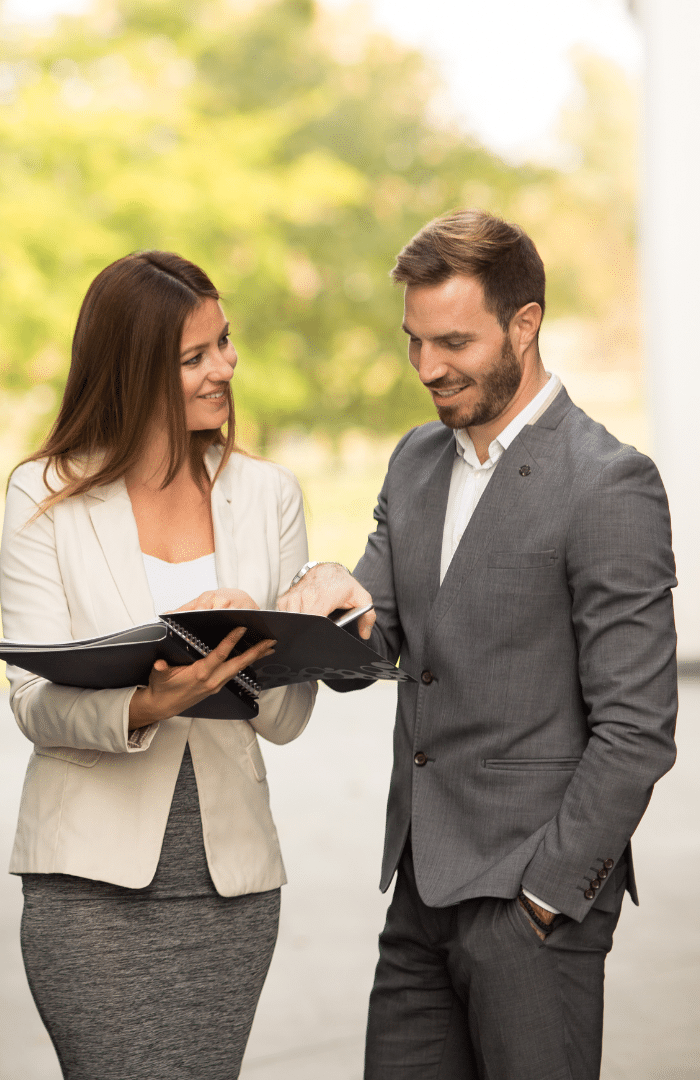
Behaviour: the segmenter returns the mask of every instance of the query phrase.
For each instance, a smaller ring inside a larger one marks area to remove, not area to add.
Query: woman
[[[226,659],[242,631],[236,630],[209,656],[184,669],[157,662],[146,687],[93,691],[58,686],[10,666],[11,704],[19,726],[34,745],[25,783],[10,871],[24,876],[23,957],[33,995],[68,1080],[236,1078],[276,936],[280,886],[285,880],[256,733],[281,744],[301,734],[313,705],[315,683],[264,692],[254,722],[193,719],[180,715],[274,647],[268,640],[232,660]],[[166,610],[208,607],[271,607],[308,556],[301,496],[296,480],[285,469],[235,452],[231,379],[237,360],[217,291],[201,269],[171,253],[148,252],[128,256],[107,267],[90,286],[79,316],[66,388],[57,420],[41,451],[15,469],[9,486],[0,563],[0,586],[5,636],[20,641],[56,641],[90,637],[151,620]]]

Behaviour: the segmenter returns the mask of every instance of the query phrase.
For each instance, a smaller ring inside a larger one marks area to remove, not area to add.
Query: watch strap
[[[319,560],[314,561],[309,561],[305,563],[295,575],[291,582],[290,587],[291,588],[298,584],[307,573],[315,566],[319,565]]]

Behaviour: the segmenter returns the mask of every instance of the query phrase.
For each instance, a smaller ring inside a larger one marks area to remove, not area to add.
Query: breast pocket
[[[513,632],[519,635],[526,631],[529,623],[537,633],[549,619],[551,608],[549,597],[560,595],[564,578],[563,561],[558,558],[557,550],[552,548],[538,551],[493,551],[488,554],[486,576],[489,594],[497,605],[501,604],[510,613]]]
[[[558,558],[556,549],[547,549],[547,550],[527,552],[509,551],[497,551],[489,554],[487,564],[489,568],[502,569],[533,569],[554,566]]]

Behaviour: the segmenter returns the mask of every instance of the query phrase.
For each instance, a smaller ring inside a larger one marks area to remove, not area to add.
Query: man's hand
[[[528,898],[528,902],[534,911],[538,918],[548,925],[556,918],[555,913],[547,910]],[[525,905],[520,898],[518,901],[525,911],[531,925],[539,937],[544,941],[548,935],[532,921]]]
[[[356,581],[345,567],[336,563],[320,563],[308,571],[298,584],[278,598],[277,605],[279,610],[322,615],[326,616],[337,609],[349,610],[372,603],[371,595]],[[358,630],[361,637],[365,640],[369,638],[376,618],[374,610],[370,610],[358,619]]]

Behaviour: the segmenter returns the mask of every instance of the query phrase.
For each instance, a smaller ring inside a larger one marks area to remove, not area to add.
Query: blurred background
[[[17,460],[38,444],[55,414],[67,368],[76,313],[90,280],[107,263],[136,248],[169,248],[203,265],[222,292],[240,360],[234,383],[239,444],[291,466],[306,489],[311,557],[354,564],[372,527],[372,510],[392,447],[406,428],[433,418],[432,405],[406,362],[401,297],[387,277],[399,248],[430,218],[454,207],[476,205],[519,222],[533,237],[548,269],[547,315],[540,340],[546,366],[561,376],[574,400],[618,436],[655,455],[669,490],[682,583],[678,605],[684,675],[700,673],[698,505],[693,439],[700,379],[694,322],[699,287],[700,75],[695,55],[700,33],[698,0],[370,0],[6,0],[0,7],[0,488]],[[272,794],[291,873],[279,944],[242,1075],[253,1080],[359,1080],[364,1009],[386,899],[375,893],[390,756],[392,691],[378,686],[357,699],[322,695],[319,717],[296,747],[269,751]],[[673,773],[641,827],[638,848],[645,908],[627,915],[626,937],[611,959],[605,1080],[687,1080],[700,1076],[697,920],[693,919],[700,847],[694,777],[700,745],[688,727],[686,763]],[[20,903],[17,880],[6,879],[0,890],[5,901],[0,1080],[55,1080],[57,1065],[27,993],[15,942]],[[10,844],[26,744],[14,734],[5,747],[2,827]],[[687,719],[700,718],[697,686],[685,688]]]
[[[408,427],[433,418],[433,407],[406,362],[400,294],[387,277],[397,251],[426,220],[456,206],[477,205],[518,221],[534,236],[548,271],[548,310],[542,345],[548,365],[563,377],[574,399],[624,439],[646,449],[649,440],[641,362],[636,250],[640,29],[622,0],[540,0],[526,6],[514,2],[349,5],[332,0],[120,0],[78,5],[11,0],[5,3],[0,66],[0,472],[3,476],[46,430],[61,392],[77,310],[90,280],[107,262],[137,248],[171,248],[203,265],[223,293],[241,361],[234,382],[240,444],[293,466],[306,486],[313,556],[355,563],[371,525],[371,510],[391,447]]]

